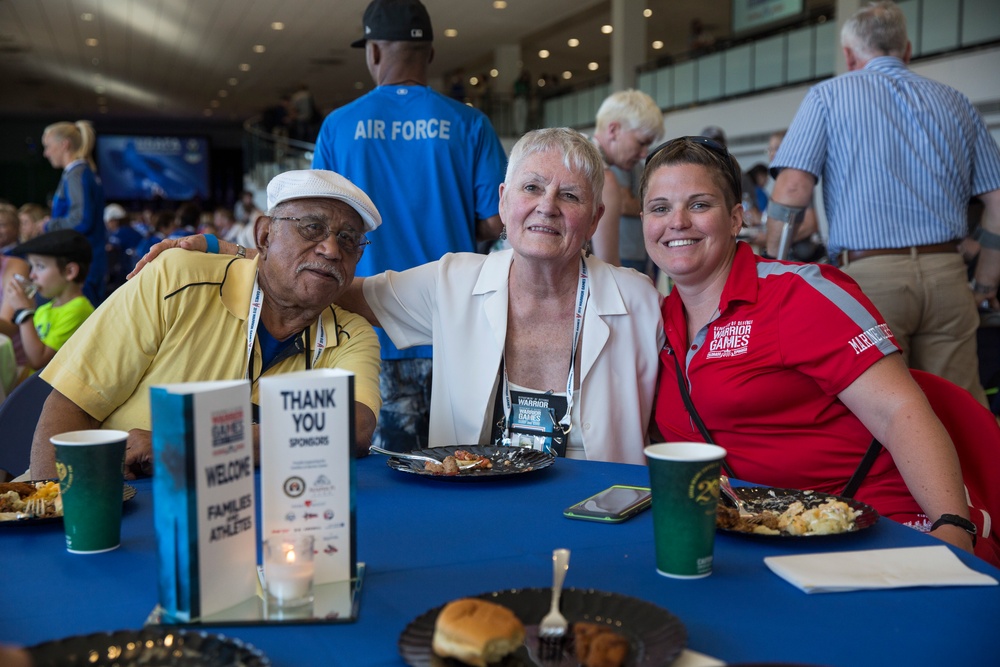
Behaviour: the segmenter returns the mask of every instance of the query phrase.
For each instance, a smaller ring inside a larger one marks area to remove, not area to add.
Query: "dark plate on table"
[[[61,521],[64,516],[60,513],[57,514],[53,513],[41,517],[21,514],[17,514],[17,516],[12,518],[4,518],[0,517],[0,526],[5,525],[34,525]],[[123,484],[123,503],[133,499],[137,493],[136,488],[128,484]],[[42,482],[52,480],[38,480]],[[37,483],[35,480],[29,483]]]
[[[48,642],[28,648],[36,667],[64,667],[105,666],[126,667],[137,666],[194,667],[267,667],[271,662],[260,650],[240,640],[203,632],[161,628],[146,628],[141,630],[128,630],[77,636]]]
[[[502,478],[536,471],[551,466],[555,460],[551,454],[523,447],[504,446],[468,445],[466,446],[445,446],[416,450],[407,453],[434,458],[442,462],[446,456],[453,455],[458,450],[463,450],[472,454],[489,458],[494,466],[490,469],[478,469],[462,471],[454,475],[435,474],[424,469],[422,463],[391,456],[387,461],[387,465],[395,470],[424,477],[449,481],[466,481]]]
[[[751,513],[770,509],[781,515],[794,501],[801,501],[805,509],[811,509],[830,500],[840,500],[853,509],[861,513],[856,515],[853,528],[841,533],[792,535],[783,532],[775,535],[748,532],[723,528],[718,529],[726,533],[768,539],[794,539],[831,537],[858,532],[874,525],[879,520],[879,514],[872,506],[857,500],[816,491],[806,491],[793,489],[753,486],[734,486],[735,493],[748,503]],[[725,501],[720,498],[720,503]]]
[[[686,629],[679,619],[667,610],[644,600],[614,593],[572,588],[563,590],[561,600],[561,610],[571,625],[579,621],[606,624],[630,641],[630,651],[625,663],[626,667],[660,667],[670,664],[686,646]],[[567,640],[561,657],[542,661],[538,656],[538,624],[549,609],[551,588],[526,588],[482,594],[477,597],[508,607],[524,623],[526,633],[525,644],[496,665],[502,667],[574,667],[578,664],[573,653],[572,640]],[[453,659],[443,659],[433,654],[432,645],[435,623],[443,606],[429,610],[412,621],[403,631],[398,642],[399,652],[410,667],[461,667],[461,663]]]

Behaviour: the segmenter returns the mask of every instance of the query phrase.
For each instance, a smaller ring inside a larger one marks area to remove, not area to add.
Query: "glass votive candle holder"
[[[265,539],[263,546],[263,562],[265,586],[268,601],[281,606],[296,606],[308,604],[313,601],[314,559],[314,538],[310,535],[292,535]]]

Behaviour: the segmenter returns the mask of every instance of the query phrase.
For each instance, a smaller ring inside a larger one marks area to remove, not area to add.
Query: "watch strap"
[[[977,528],[973,522],[958,515],[945,513],[941,515],[932,525],[930,531],[932,532],[942,525],[952,525],[960,528],[969,533],[972,537],[974,546],[975,546],[977,535]]]
[[[34,316],[35,310],[25,308],[16,310],[13,315],[13,320],[14,324],[19,326],[29,318]]]

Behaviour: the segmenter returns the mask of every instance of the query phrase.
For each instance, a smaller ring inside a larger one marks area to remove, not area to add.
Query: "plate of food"
[[[210,633],[169,628],[146,628],[141,630],[126,630],[77,636],[48,642],[28,648],[34,667],[85,667],[96,666],[135,667],[153,665],[175,667],[267,667],[271,662],[260,650],[240,640]]]
[[[398,642],[399,652],[410,667],[457,667],[474,663],[477,656],[488,664],[506,667],[571,667],[597,665],[612,665],[626,667],[660,667],[671,663],[686,646],[686,629],[676,616],[655,604],[633,597],[588,589],[563,589],[560,609],[570,624],[567,640],[554,653],[546,652],[543,659],[538,637],[538,624],[549,609],[551,593],[550,588],[527,588],[488,593],[455,601],[428,611],[414,619],[403,631]]]
[[[406,473],[437,479],[453,481],[464,481],[492,479],[532,472],[546,468],[553,464],[555,458],[550,454],[529,448],[509,446],[468,445],[435,447],[405,453],[418,458],[406,458],[402,455],[390,456],[387,463],[390,468]],[[420,460],[427,458],[433,461]]]
[[[717,527],[725,532],[772,538],[793,538],[831,536],[857,532],[870,527],[878,521],[879,514],[873,507],[860,501],[815,491],[753,486],[736,486],[733,491],[745,502],[753,517],[741,517],[739,512],[724,499],[720,499],[717,515]]]
[[[35,524],[61,520],[63,515],[62,504],[59,494],[59,482],[52,480],[0,483],[0,524],[15,525]],[[123,502],[132,499],[136,494],[136,489],[128,484],[123,484]]]

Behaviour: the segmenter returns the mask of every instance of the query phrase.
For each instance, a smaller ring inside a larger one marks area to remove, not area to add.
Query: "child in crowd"
[[[30,369],[37,370],[45,366],[70,336],[94,310],[92,304],[83,294],[83,287],[91,261],[92,253],[90,244],[86,237],[74,230],[60,230],[41,235],[14,248],[12,254],[25,256],[30,266],[30,285],[15,280],[9,281],[5,288],[4,301],[14,309],[12,321],[0,320],[0,332],[10,335],[10,331],[19,331]],[[35,309],[34,291],[48,302]]]

